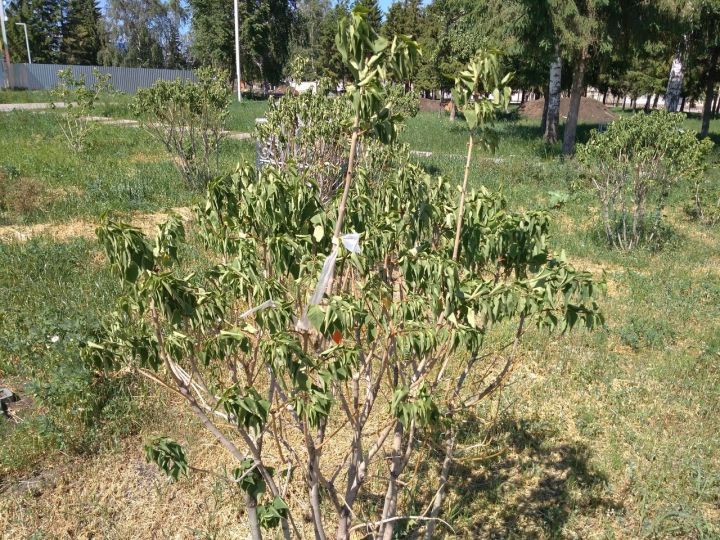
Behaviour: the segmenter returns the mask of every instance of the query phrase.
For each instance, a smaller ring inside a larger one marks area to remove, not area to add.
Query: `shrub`
[[[264,123],[259,123],[256,127],[256,137],[258,141],[258,153],[261,163],[267,163],[279,166],[294,164],[302,174],[317,185],[320,198],[325,203],[331,198],[342,181],[348,159],[349,137],[352,124],[352,110],[350,102],[343,96],[327,97],[320,86],[319,92],[308,92],[295,96],[288,94],[278,100],[270,100]]]
[[[77,78],[73,75],[72,68],[57,71],[60,82],[52,92],[53,101],[58,101],[64,103],[64,108],[57,116],[60,121],[60,127],[70,148],[75,152],[80,152],[85,148],[89,134],[97,123],[89,117],[102,95],[111,91],[110,81],[111,75],[101,73],[98,69],[93,69],[93,75],[95,82],[88,87],[84,73]]]
[[[348,164],[348,153],[353,124],[352,103],[346,96],[327,96],[328,80],[320,80],[317,92],[308,92],[298,95],[287,94],[278,100],[271,99],[263,122],[256,125],[256,138],[258,142],[258,165],[271,164],[281,167],[292,163],[311,182],[317,185],[321,200],[325,203],[330,200],[342,183]],[[419,103],[417,95],[405,92],[403,86],[388,84],[382,91],[383,100],[395,124],[418,113]],[[388,158],[399,154],[380,151],[376,137],[369,136],[364,138],[363,147],[358,146],[356,158],[360,160],[375,159],[375,167],[364,167],[369,174],[382,171],[381,163],[387,163]],[[373,146],[373,152],[366,151]]]
[[[227,71],[202,68],[196,72],[197,81],[179,79],[172,81],[159,80],[152,87],[139,90],[133,103],[133,110],[148,131],[163,144],[169,153],[174,157],[176,166],[188,186],[195,189],[202,189],[208,181],[219,173],[220,146],[226,135],[224,123],[227,116],[231,90],[227,82],[229,78]]]
[[[108,222],[97,231],[111,263],[127,289],[119,311],[107,323],[104,337],[88,349],[97,367],[111,370],[126,365],[180,394],[207,429],[237,461],[229,480],[244,493],[251,538],[261,538],[261,528],[282,527],[283,537],[302,536],[293,512],[308,509],[315,538],[326,538],[326,527],[336,527],[336,537],[346,539],[356,530],[381,538],[391,538],[404,514],[403,479],[418,448],[442,438],[446,454],[426,513],[414,519],[416,526],[439,520],[460,425],[478,402],[499,388],[513,367],[519,343],[528,327],[569,330],[579,323],[591,328],[601,322],[592,277],[551,256],[547,243],[549,219],[545,212],[513,213],[502,199],[484,189],[464,193],[460,204],[454,184],[428,175],[403,156],[399,168],[370,176],[353,157],[364,134],[381,133],[389,140],[396,129],[380,93],[383,74],[406,75],[417,48],[410,40],[387,41],[376,36],[357,9],[341,26],[337,43],[357,82],[349,87],[354,117],[343,194],[324,203],[317,189],[294,167],[254,169],[246,165],[209,183],[205,203],[198,211],[199,233],[215,265],[203,274],[185,274],[178,256],[185,241],[180,219],[163,224],[154,243],[130,226]],[[175,479],[193,470],[185,464],[190,457],[171,439],[159,439],[149,444],[146,455]],[[364,495],[370,485],[383,491],[380,509]]]
[[[696,180],[702,173],[707,155],[712,144],[708,141],[698,141],[694,133],[683,129],[684,115],[658,111],[647,114],[637,114],[612,122],[604,133],[593,131],[587,144],[578,146],[578,158],[587,168],[588,177],[601,202],[603,224],[606,237],[610,244],[621,249],[633,249],[643,240],[650,241],[656,239],[660,229],[663,209],[671,189],[680,183]]]
[[[414,90],[407,91],[404,85],[398,84],[393,84],[388,86],[386,90],[387,94],[387,100],[395,112],[399,114],[404,118],[413,118],[418,114],[420,106],[419,97],[419,93]]]
[[[21,220],[36,211],[43,208],[49,201],[48,190],[44,183],[31,179],[21,177],[19,171],[11,166],[0,168],[0,222]]]

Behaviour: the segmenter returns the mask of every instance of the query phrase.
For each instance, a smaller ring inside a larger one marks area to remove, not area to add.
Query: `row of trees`
[[[303,68],[297,76],[310,79],[326,76],[335,79],[347,79],[349,75],[333,45],[338,22],[357,4],[366,8],[372,29],[387,36],[399,33],[413,36],[425,52],[410,82],[428,96],[452,88],[451,75],[468,62],[479,46],[503,51],[505,68],[514,72],[513,86],[547,95],[548,110],[543,125],[546,141],[557,139],[559,92],[570,92],[572,100],[565,136],[565,151],[572,151],[580,97],[588,84],[604,92],[635,99],[643,94],[658,97],[667,91],[671,63],[675,68],[668,101],[674,111],[683,98],[706,101],[703,130],[706,134],[720,75],[720,0],[430,0],[395,0],[384,18],[376,0],[239,0],[242,79],[276,83],[290,74],[291,65]],[[13,61],[24,61],[24,36],[15,22],[27,22],[31,47],[36,61],[155,67],[212,65],[234,71],[234,39],[233,0],[109,0],[104,19],[94,0],[13,0],[10,6],[9,34]],[[309,59],[304,64],[291,62],[298,55]]]
[[[415,88],[431,96],[452,86],[451,74],[468,61],[478,46],[496,48],[504,52],[506,68],[515,72],[513,86],[547,95],[547,109],[543,126],[546,140],[553,142],[558,137],[559,95],[563,90],[571,94],[571,105],[563,147],[568,153],[574,149],[575,129],[580,98],[589,84],[606,93],[635,99],[641,95],[655,96],[655,103],[668,87],[668,77],[673,59],[678,72],[670,101],[673,110],[677,110],[681,99],[705,99],[706,106],[702,132],[707,133],[717,83],[720,79],[720,0],[714,0],[469,0],[433,0],[425,5],[419,0],[399,0],[392,4],[383,22],[376,0],[357,0],[369,9],[372,25],[386,35],[402,33],[416,37],[425,52],[412,81]],[[327,29],[349,9],[349,3],[342,1],[333,6],[329,0],[301,0],[293,30],[292,54],[302,54],[311,59],[306,68],[306,77],[322,76],[344,77],[341,64],[328,52]]]
[[[15,23],[27,23],[28,43],[33,61],[39,63],[61,63],[83,65],[113,65],[133,67],[156,67],[178,68],[188,65],[187,44],[181,30],[188,20],[188,13],[179,0],[111,0],[106,4],[107,12],[104,18],[96,0],[11,0],[7,10],[8,19],[7,28],[10,57],[12,62],[26,62],[26,50],[24,29]]]

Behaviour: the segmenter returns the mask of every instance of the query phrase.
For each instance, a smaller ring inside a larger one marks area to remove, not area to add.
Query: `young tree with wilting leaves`
[[[450,478],[443,463],[442,483],[426,512],[411,514],[404,493],[413,476],[411,465],[424,459],[417,450],[441,437],[449,438],[478,403],[500,387],[514,365],[521,340],[529,328],[569,330],[578,324],[591,327],[601,322],[592,277],[553,255],[548,245],[549,216],[544,212],[513,213],[503,199],[483,189],[458,193],[452,182],[431,176],[410,161],[406,150],[386,145],[395,141],[399,115],[384,89],[387,78],[403,80],[418,58],[417,44],[401,35],[389,40],[379,37],[357,9],[340,27],[336,45],[352,76],[345,102],[353,118],[346,130],[347,164],[333,195],[323,198],[302,163],[289,162],[257,171],[246,165],[209,183],[206,202],[197,209],[198,233],[209,253],[210,268],[196,274],[184,273],[184,235],[179,218],[162,225],[154,242],[132,227],[110,222],[98,230],[110,262],[124,281],[126,295],[102,336],[87,348],[97,367],[112,369],[123,364],[179,396],[234,461],[228,481],[243,495],[250,536],[257,540],[265,529],[278,529],[283,537],[328,539],[330,527],[341,540],[360,534],[385,539],[421,532],[431,522],[452,528],[441,516],[443,492]],[[492,87],[501,80],[495,60],[483,55],[459,75],[457,97],[472,130],[485,127],[507,92]],[[174,479],[190,473],[186,450],[166,436],[149,441],[146,455]]]

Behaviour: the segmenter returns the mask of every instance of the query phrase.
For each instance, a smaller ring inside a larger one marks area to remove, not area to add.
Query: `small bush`
[[[419,98],[419,93],[413,90],[406,91],[404,85],[394,84],[387,87],[387,100],[394,113],[400,115],[404,118],[413,118],[418,114],[420,105]]]
[[[204,188],[207,182],[219,173],[220,145],[226,134],[224,128],[231,92],[228,84],[229,74],[223,70],[215,71],[204,67],[196,72],[197,81],[181,80],[167,81],[159,80],[152,87],[138,91],[133,106],[134,113],[141,118],[145,128],[164,145],[167,150],[175,159],[175,164],[188,186],[195,189]]]
[[[80,152],[85,148],[88,137],[95,124],[89,117],[95,108],[102,95],[111,91],[110,80],[110,75],[101,73],[97,68],[92,71],[95,81],[92,85],[88,85],[84,73],[76,78],[70,68],[58,71],[60,83],[52,92],[52,100],[64,103],[64,111],[57,116],[59,120],[61,129],[71,150],[75,152]]]
[[[650,114],[639,114],[623,118],[612,123],[604,133],[593,131],[587,144],[578,146],[578,158],[587,168],[588,177],[601,202],[603,225],[607,241],[618,249],[632,249],[642,241],[654,241],[661,229],[662,211],[671,189],[680,183],[695,180],[702,173],[708,153],[712,143],[708,141],[698,141],[694,133],[681,129],[685,115],[656,111]]]
[[[344,97],[328,97],[320,88],[317,93],[308,92],[295,96],[289,94],[276,101],[271,100],[266,113],[266,121],[257,125],[256,136],[259,143],[258,151],[261,164],[271,164],[277,166],[292,164],[305,176],[316,184],[322,201],[327,203],[341,183],[348,159],[350,130],[352,126],[352,110],[349,101]]]
[[[11,168],[0,169],[0,213],[3,221],[13,221],[17,218],[25,217],[42,208],[49,202],[49,195],[46,186],[41,182],[31,179],[21,177],[17,169]]]

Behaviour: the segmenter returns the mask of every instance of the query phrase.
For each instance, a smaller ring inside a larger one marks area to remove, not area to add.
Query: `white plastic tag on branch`
[[[269,307],[273,308],[277,306],[273,300],[267,300],[261,304],[242,313],[240,316],[241,319],[249,316],[256,312]]]
[[[319,304],[333,277],[339,246],[334,240],[335,244],[330,254],[326,259],[320,274],[318,282],[309,302],[304,308],[302,317],[296,324],[296,329],[300,331],[306,331],[310,329],[310,324],[307,315],[309,306]],[[356,254],[361,252],[360,242],[360,233],[350,233],[340,237],[344,247],[349,251]]]
[[[352,253],[357,254],[361,252],[361,248],[359,244],[360,237],[360,233],[351,233],[341,237],[341,240],[345,248]]]

